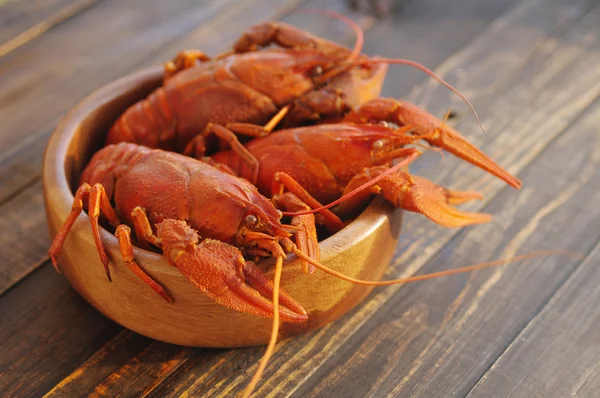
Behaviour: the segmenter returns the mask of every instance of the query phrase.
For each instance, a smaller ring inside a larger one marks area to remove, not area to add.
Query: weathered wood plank
[[[534,396],[547,397],[596,397],[600,395],[600,381],[598,365],[600,361],[600,343],[597,331],[600,326],[600,316],[597,303],[600,302],[600,291],[597,287],[600,280],[600,245],[597,245],[590,255],[552,299],[548,304],[517,337],[498,360],[469,393],[468,397],[530,397]]]
[[[153,384],[158,382],[183,363],[194,349],[156,342],[124,329],[120,333],[110,340],[84,363],[47,393],[45,397],[102,396],[135,396],[144,395],[144,391],[151,388]]]
[[[186,362],[185,371],[189,371],[196,372],[202,368],[198,362],[202,361],[211,362],[210,367],[217,369],[221,369],[220,365],[224,365],[226,369],[234,369],[238,372],[243,371],[250,373],[252,369],[247,366],[256,362],[257,357],[262,353],[262,350],[248,349],[250,350],[239,350],[234,352],[237,357],[232,357],[228,354],[224,357],[220,357],[209,355],[198,354],[196,358],[199,361],[194,363]],[[283,362],[287,363],[294,353],[299,353],[299,360],[304,358],[305,363],[307,356],[301,357],[306,353],[308,349],[313,349],[311,353],[318,357],[321,353],[323,346],[314,345],[312,341],[299,339],[298,341],[300,345],[293,347],[296,350],[287,351],[288,346],[283,347],[285,352],[280,352],[278,355],[280,365]],[[320,335],[312,337],[321,337],[326,339],[330,339],[330,344],[326,346],[334,351],[343,341],[333,338],[341,329],[327,329],[328,335]],[[293,384],[300,378],[301,379],[311,372],[305,369],[298,365],[302,362],[295,362],[298,371],[291,373],[292,377],[291,383]],[[365,318],[353,319],[344,325],[348,327],[341,332],[345,331],[349,334],[358,327],[361,323],[365,321]],[[212,374],[207,376],[217,384],[227,382],[223,374]],[[182,380],[176,377],[170,380],[176,382]],[[315,366],[315,361],[311,364],[307,364],[307,366]],[[190,391],[203,391],[197,388]],[[370,308],[376,310],[376,305]],[[163,390],[158,389],[156,394]],[[212,362],[214,358],[217,358],[214,363]],[[321,344],[325,340],[320,340]],[[196,368],[190,365],[196,365]],[[488,189],[488,193],[492,192]],[[288,371],[291,367],[287,367]],[[223,389],[221,384],[221,391]]]
[[[96,377],[101,373],[108,381],[109,377],[104,373],[99,372],[105,368],[99,364],[98,366],[95,358],[106,355],[105,359],[102,363],[106,362],[111,363],[115,362],[121,364],[119,360],[120,357],[116,359],[112,359],[112,353],[118,353],[120,344],[124,344],[123,348],[125,351],[128,344],[134,344],[127,341],[123,342],[122,339],[116,339],[116,348],[107,353],[105,350],[100,350],[97,355],[90,359],[91,366],[87,367],[87,363],[81,366],[87,371],[79,373],[79,368],[76,372],[77,378],[75,383],[70,377],[68,385],[60,388],[68,388],[66,392],[73,392],[77,391],[82,393],[86,391],[86,386],[91,386],[94,384],[81,381],[90,376],[93,380],[100,380]],[[139,374],[146,374],[147,369],[141,366],[137,368],[138,373],[128,371],[118,376],[123,380],[139,380]],[[214,358],[211,354],[208,355],[201,352],[195,353],[194,360],[195,365],[202,361],[211,360]],[[220,382],[218,377],[223,374],[219,371],[217,375],[212,375],[211,379],[216,383]],[[148,350],[153,353],[152,355],[158,356],[159,354],[154,347],[149,347]],[[238,363],[232,364],[238,373],[242,366]],[[197,35],[200,38],[205,36],[201,26]],[[249,359],[250,363],[254,362],[257,358],[251,356]],[[446,54],[442,50],[438,56],[442,57]],[[146,387],[142,384],[139,390],[133,391],[141,391]],[[176,50],[181,47],[174,46],[172,50]],[[120,388],[124,388],[121,386],[128,383],[119,383]],[[323,24],[319,27],[323,30]],[[347,40],[353,40],[349,36]],[[200,48],[206,49],[206,45]],[[56,391],[62,393],[62,389]],[[220,358],[217,362],[222,362]],[[181,371],[185,371],[184,366]],[[335,35],[331,38],[336,39]],[[131,361],[136,362],[135,358]],[[321,23],[327,22],[323,20]],[[126,367],[129,365],[122,365]],[[194,40],[190,40],[192,43]],[[109,368],[111,372],[113,370]],[[79,384],[81,383],[83,387]]]
[[[45,218],[43,199],[41,193],[41,184],[38,182],[18,196],[18,200],[11,201],[7,205],[0,207],[0,230],[5,231],[0,237],[0,257],[2,261],[0,268],[0,294],[41,264],[48,259],[47,252],[50,243],[46,226],[42,222]]]
[[[4,397],[15,396],[40,396],[59,382],[81,363],[82,358],[88,358],[104,345],[105,341],[116,335],[122,328],[97,312],[75,293],[64,279],[56,274],[51,265],[47,265],[5,294],[0,301],[1,326],[0,332],[0,395]]]
[[[314,27],[320,28],[316,30],[320,33],[318,34],[324,34],[320,32],[321,29],[324,31],[327,26],[323,26],[322,24],[327,22],[328,21],[321,20],[323,21],[320,21],[321,25],[317,25],[317,26],[313,25],[310,27],[306,27],[309,28],[316,28]],[[76,371],[78,377],[84,377],[89,373],[94,374],[94,371],[90,372],[86,372],[82,374],[80,374],[78,369],[78,371]],[[440,52],[438,56],[443,57],[444,56],[444,52]],[[333,37],[329,36],[333,39],[337,39],[333,33],[332,35]],[[96,366],[93,370],[97,371],[99,370]],[[198,356],[195,356],[196,360],[199,360]],[[90,361],[94,361],[93,357]],[[311,29],[312,32],[316,29]],[[353,39],[350,36],[349,40]],[[205,49],[205,46],[201,48]],[[71,382],[71,379],[68,380]],[[100,351],[103,352],[105,351]],[[199,359],[202,360],[204,359]],[[84,367],[86,366],[85,364]]]
[[[90,7],[100,0],[39,0],[21,1],[13,0],[1,5],[0,12],[0,57],[4,55],[39,36],[53,27],[65,21]]]

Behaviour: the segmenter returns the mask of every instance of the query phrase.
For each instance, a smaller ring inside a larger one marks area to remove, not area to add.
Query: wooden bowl
[[[111,263],[112,283],[107,280],[93,240],[87,214],[81,213],[66,240],[59,259],[62,272],[74,288],[91,304],[109,318],[138,333],[158,340],[181,345],[211,347],[235,347],[265,344],[268,340],[272,320],[233,311],[215,303],[198,290],[160,255],[136,248],[134,254],[139,264],[173,296],[174,304],[167,303],[129,271],[122,263],[116,237],[106,229],[101,229],[101,236]],[[127,107],[147,95],[160,84],[162,75],[161,68],[152,68],[118,80],[87,97],[64,117],[50,139],[45,155],[43,173],[44,198],[50,234],[53,238],[69,214],[80,174],[94,152],[101,147],[109,127]],[[358,218],[341,231],[320,243],[323,264],[353,277],[371,280],[380,279],[394,252],[400,231],[402,212],[377,198]],[[318,270],[312,275],[304,275],[291,255],[284,267],[281,286],[302,304],[309,314],[309,321],[302,324],[281,324],[282,336],[290,336],[320,327],[338,318],[362,301],[373,288],[355,285],[330,276]]]

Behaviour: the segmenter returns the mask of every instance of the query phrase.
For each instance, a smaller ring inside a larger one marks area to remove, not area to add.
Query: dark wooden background
[[[197,48],[214,55],[228,46],[244,29],[262,19],[279,19],[350,46],[354,38],[343,26],[325,17],[293,12],[305,8],[327,8],[343,12],[358,21],[366,32],[365,53],[414,59],[437,71],[467,95],[477,108],[488,135],[482,134],[462,102],[419,72],[406,67],[391,67],[383,94],[410,99],[441,117],[451,106],[459,116],[452,121],[473,142],[525,182],[521,192],[452,157],[427,156],[416,163],[412,171],[454,189],[476,189],[485,193],[485,200],[465,207],[495,214],[491,224],[455,230],[443,229],[412,213],[405,218],[403,234],[387,278],[446,269],[543,249],[572,250],[585,256],[584,260],[558,256],[542,257],[498,268],[408,285],[376,289],[363,304],[342,319],[318,331],[280,342],[255,396],[314,396],[531,397],[600,396],[600,116],[600,2],[575,0],[503,0],[489,1],[407,0],[386,19],[377,20],[367,13],[351,12],[343,0],[207,0],[0,0],[0,351],[0,396],[227,396],[245,388],[265,347],[230,350],[184,348],[153,341],[123,329],[88,306],[53,269],[46,254],[49,246],[41,195],[40,170],[44,147],[59,118],[80,99],[102,85],[145,66],[160,64],[184,48]]]

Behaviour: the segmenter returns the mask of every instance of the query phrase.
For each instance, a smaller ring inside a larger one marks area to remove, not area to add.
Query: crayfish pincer
[[[82,174],[70,214],[57,235],[49,251],[50,258],[58,271],[57,258],[67,234],[86,203],[96,246],[110,280],[109,261],[100,238],[99,227],[100,212],[115,227],[123,260],[126,266],[167,301],[172,301],[168,293],[135,263],[130,233],[133,227],[139,246],[146,248],[155,247],[161,249],[170,264],[174,266],[189,280],[209,297],[221,305],[242,312],[265,317],[273,317],[275,307],[272,299],[276,289],[253,262],[245,259],[244,254],[277,257],[279,263],[291,250],[299,250],[290,237],[304,234],[312,228],[281,224],[282,213],[252,185],[243,179],[224,173],[213,167],[197,160],[174,153],[151,149],[133,144],[122,143],[105,147],[96,153]],[[285,322],[303,322],[307,320],[307,314],[301,305],[282,290],[278,315]],[[314,236],[303,236],[302,241],[316,240],[316,232]],[[309,253],[308,258],[318,259],[318,253]]]

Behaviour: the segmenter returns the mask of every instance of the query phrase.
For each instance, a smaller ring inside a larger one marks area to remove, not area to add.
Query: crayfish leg
[[[83,183],[76,192],[73,203],[71,212],[55,238],[49,251],[49,255],[56,270],[60,273],[57,263],[57,259],[65,240],[75,221],[83,209],[83,205],[85,198],[89,199],[88,209],[90,222],[93,236],[100,258],[105,270],[108,279],[111,281],[109,266],[109,261],[100,237],[99,226],[99,221],[100,210],[104,214],[112,225],[115,226],[119,224],[119,219],[111,205],[103,186],[97,182],[93,187],[86,183]]]
[[[118,226],[115,235],[118,237],[121,254],[123,261],[128,268],[145,283],[149,286],[164,299],[168,302],[173,304],[173,300],[161,285],[160,285],[145,272],[139,266],[134,260],[133,255],[133,248],[130,235],[131,229],[127,226],[122,224]]]
[[[204,147],[205,137],[212,135],[216,136],[220,140],[228,144],[234,153],[235,152],[251,170],[252,179],[250,182],[255,185],[258,179],[259,167],[259,162],[241,143],[235,134],[230,128],[217,124],[209,123],[206,127],[202,135],[198,136],[189,143],[185,150],[184,154],[188,155],[195,154],[196,158],[200,158],[204,153],[206,148]],[[259,126],[256,126],[260,129],[263,129]]]
[[[285,188],[292,193],[303,203],[314,209],[321,208],[324,206],[311,195],[292,177],[286,173],[282,172],[275,173],[272,185],[272,197],[278,194],[282,194]],[[328,209],[323,209],[318,212],[323,216],[325,225],[330,232],[334,233],[342,229],[344,225],[340,218]]]
[[[270,21],[262,21],[246,30],[233,45],[234,51],[238,53],[242,53],[256,50],[259,48],[274,44],[284,48],[317,48],[320,43],[326,41],[293,26],[282,22]]]
[[[182,70],[190,68],[207,61],[211,61],[210,57],[201,51],[197,50],[185,50],[178,53],[173,60],[166,62],[164,66],[164,73],[163,82],[165,82],[170,78]]]
[[[411,125],[413,132],[430,144],[441,148],[503,180],[508,184],[518,189],[522,186],[522,182],[495,162],[450,126],[424,110],[409,102],[390,98],[378,98],[357,107],[346,115],[343,121],[358,123],[368,123],[386,121],[402,126]]]
[[[294,233],[294,242],[297,248],[318,262],[320,258],[320,249],[318,243],[317,232],[315,222],[315,218],[313,214],[306,214],[292,217],[291,225],[300,229]],[[290,191],[285,193],[273,196],[272,200],[277,208],[283,209],[288,212],[296,212],[310,210],[310,207]],[[316,270],[313,266],[303,260],[301,263],[304,274],[311,274]]]

